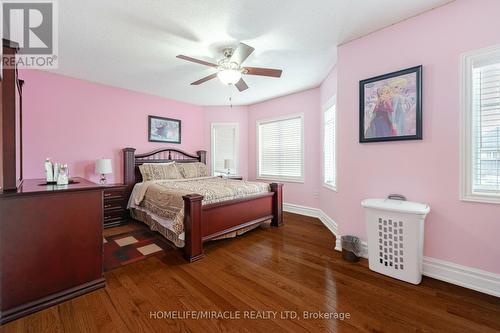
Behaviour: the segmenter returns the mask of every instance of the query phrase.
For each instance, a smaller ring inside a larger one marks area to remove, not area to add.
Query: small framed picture
[[[414,67],[383,75],[360,81],[359,87],[360,91],[360,107],[359,142],[373,142],[407,140],[422,140],[422,66]]]
[[[181,122],[180,120],[161,117],[155,116],[148,116],[148,141],[151,142],[181,143]]]

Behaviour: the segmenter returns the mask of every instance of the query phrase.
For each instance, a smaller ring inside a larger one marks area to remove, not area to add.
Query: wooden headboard
[[[142,182],[142,176],[138,167],[144,163],[165,163],[174,161],[178,163],[201,162],[206,164],[206,151],[202,150],[196,152],[196,154],[190,154],[178,149],[172,148],[164,148],[151,151],[146,153],[140,154],[135,154],[136,148],[123,148],[124,168],[124,184],[128,185],[131,189],[137,182]]]

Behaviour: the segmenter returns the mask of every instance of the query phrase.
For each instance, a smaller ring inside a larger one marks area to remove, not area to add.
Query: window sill
[[[470,193],[468,194],[462,195],[460,199],[461,201],[472,202],[484,203],[495,204],[500,204],[500,195],[482,194],[474,193]]]
[[[288,178],[270,177],[265,177],[260,176],[256,177],[256,180],[270,181],[274,181],[290,183],[304,183],[304,179],[292,179]]]
[[[326,183],[323,183],[322,185],[323,187],[328,189],[336,193],[338,192],[337,189],[337,187]]]

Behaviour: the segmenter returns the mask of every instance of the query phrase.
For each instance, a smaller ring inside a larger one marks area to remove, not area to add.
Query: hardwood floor
[[[2,332],[256,332],[343,332],[358,331],[381,332],[489,332],[500,331],[500,299],[425,277],[418,287],[369,271],[366,259],[356,264],[344,263],[339,252],[334,251],[334,237],[318,220],[292,214],[285,214],[286,225],[280,228],[262,227],[235,239],[211,242],[206,247],[206,258],[188,265],[182,258],[180,250],[147,259],[106,273],[107,287],[5,325],[0,328]],[[186,311],[208,311],[235,316],[240,311],[241,319],[162,319],[170,310],[181,316],[186,316]],[[303,311],[349,313],[349,319],[305,319]],[[268,314],[263,311],[277,311],[277,319],[244,319],[244,311],[261,311],[252,314]],[[107,234],[126,232],[132,225],[106,230]],[[296,313],[298,317],[292,320],[279,317]]]

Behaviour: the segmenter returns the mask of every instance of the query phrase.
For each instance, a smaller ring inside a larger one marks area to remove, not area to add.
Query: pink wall
[[[117,182],[122,182],[122,164],[121,149],[125,147],[136,147],[139,153],[166,146],[174,146],[192,152],[204,148],[202,107],[200,107],[158,97],[93,83],[40,71],[22,71],[20,75],[26,82],[23,93],[23,106],[24,166],[25,178],[44,178],[43,163],[46,157],[50,157],[55,161],[68,163],[71,175],[97,180],[98,176],[94,174],[94,160],[103,157],[112,158],[114,172],[108,179]],[[181,145],[171,144],[149,143],[147,139],[147,115],[155,115],[182,119],[182,141]]]
[[[211,166],[211,123],[239,123],[239,160],[238,173],[246,179],[248,178],[248,126],[248,107],[244,106],[238,107],[230,107],[222,106],[220,107],[203,107],[204,121],[204,138],[205,148],[208,152],[207,161],[207,165]]]
[[[338,193],[329,198],[337,209],[328,211],[337,223],[341,234],[354,234],[365,238],[364,218],[360,203],[364,198],[385,196],[390,193],[402,193],[410,200],[430,203],[431,211],[426,222],[425,255],[500,274],[500,205],[463,202],[459,200],[459,58],[462,52],[500,43],[500,0],[482,0],[479,5],[477,1],[460,0],[338,47],[338,118]],[[358,144],[358,80],[421,64],[423,67],[423,141],[394,142]],[[326,209],[331,205],[329,201],[321,204]]]
[[[319,186],[320,150],[320,90],[316,88],[294,94],[274,99],[249,106],[248,119],[248,124],[249,128],[248,132],[249,140],[248,150],[249,174],[249,179],[255,179],[256,175],[256,121],[260,120],[301,113],[304,113],[304,156],[305,160],[304,183],[295,183],[289,182],[285,183],[284,200],[287,203],[297,204],[312,207],[319,207]]]

